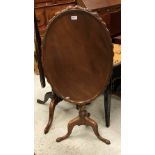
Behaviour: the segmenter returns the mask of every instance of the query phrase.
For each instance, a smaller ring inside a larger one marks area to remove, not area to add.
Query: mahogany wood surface
[[[87,103],[91,101],[97,97],[103,90],[106,86],[109,81],[112,69],[113,63],[112,65],[113,55],[112,44],[109,32],[107,30],[105,25],[99,20],[94,16],[88,12],[77,9],[72,9],[63,12],[55,17],[50,23],[44,38],[42,55],[43,61],[44,71],[48,81],[51,85],[54,91],[57,95],[63,99],[72,103],[78,104],[82,104]],[[72,18],[77,19],[77,20],[70,19]]]
[[[54,92],[52,95],[52,101],[50,102],[49,109],[49,119],[47,124],[44,130],[44,133],[47,134],[48,133],[53,121],[53,118],[56,105],[61,101],[62,101],[62,99],[58,97]]]
[[[112,37],[115,36],[116,36],[121,34],[121,0],[77,0],[77,4],[90,10],[98,12],[98,13],[103,20],[106,24],[110,32]]]
[[[77,0],[80,4],[92,10],[97,10],[102,9],[102,10],[106,9],[110,9],[115,8],[120,6],[121,2],[121,0]]]
[[[70,136],[74,127],[74,126],[78,125],[81,126],[79,125],[84,125],[91,126],[94,132],[94,133],[98,139],[107,144],[110,144],[110,141],[109,140],[104,138],[99,134],[98,127],[97,123],[92,119],[90,117],[90,113],[87,112],[87,110],[85,110],[85,106],[80,106],[79,112],[79,116],[75,118],[70,121],[69,121],[68,125],[68,129],[67,134],[63,136],[56,139],[57,142],[62,142],[60,141],[64,140]]]
[[[76,4],[75,0],[34,0],[34,5],[36,14],[37,22],[39,30],[41,37],[41,39],[43,39],[46,29],[47,24],[48,24],[50,19],[55,15],[55,13],[61,10],[66,8],[68,6],[74,6]]]

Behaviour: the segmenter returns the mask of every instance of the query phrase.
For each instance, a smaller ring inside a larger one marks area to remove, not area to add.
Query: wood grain
[[[78,104],[87,103],[96,98],[106,86],[110,77],[112,69],[113,52],[112,48],[112,44],[110,34],[103,23],[93,15],[86,11],[81,10],[77,9],[71,9],[66,11],[62,12],[53,19],[48,26],[48,28],[44,40],[42,56],[43,56],[43,64],[45,73],[48,81],[52,86],[53,90],[57,93],[58,96],[69,102]],[[78,20],[71,20],[71,16],[76,16]]]

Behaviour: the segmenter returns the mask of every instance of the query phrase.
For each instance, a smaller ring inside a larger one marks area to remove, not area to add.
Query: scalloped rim
[[[43,60],[44,60],[43,52],[44,50],[46,38],[48,31],[49,28],[53,21],[59,17],[61,15],[66,12],[71,11],[77,10],[79,11],[83,11],[91,15],[96,18],[98,22],[99,21],[103,26],[107,33],[107,38],[111,44],[111,49],[114,57],[113,48],[112,39],[111,39],[109,30],[108,29],[106,26],[106,24],[98,14],[97,12],[91,12],[91,10],[86,8],[82,8],[82,7],[77,5],[75,6],[69,6],[64,9],[60,11],[56,12],[54,17],[50,19],[48,24],[46,28],[46,30],[43,41],[42,48],[42,62],[44,62]],[[59,90],[52,85],[52,83],[49,79],[48,77],[48,73],[45,74],[46,77],[48,82],[49,82],[53,90],[59,97],[68,102],[75,104],[79,104],[79,105],[88,103],[96,99],[106,88],[110,81],[112,72],[113,64],[113,60],[111,63],[111,72],[110,70],[109,75],[107,75],[106,79],[107,79],[105,83],[103,85],[103,89],[102,89],[95,94],[97,95],[95,95],[91,98],[87,100],[83,101],[75,101],[65,97],[60,93],[59,94]],[[46,72],[45,70],[44,63],[43,63],[43,67],[45,72]],[[109,46],[110,48],[110,45]]]

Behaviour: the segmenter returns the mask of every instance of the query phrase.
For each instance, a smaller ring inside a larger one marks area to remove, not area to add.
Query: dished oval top
[[[89,102],[96,98],[105,88],[109,81],[112,69],[113,55],[112,43],[111,40],[110,35],[105,26],[100,20],[90,13],[86,11],[79,9],[71,9],[60,13],[50,21],[44,39],[42,57],[43,65],[45,74],[48,81],[51,85],[55,93],[60,97],[69,102],[79,104],[84,104]]]

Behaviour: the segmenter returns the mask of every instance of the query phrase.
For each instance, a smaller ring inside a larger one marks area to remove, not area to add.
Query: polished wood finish
[[[110,36],[110,34],[105,25],[102,21],[96,14],[92,14],[84,9],[78,7],[74,7],[63,11],[58,14],[51,20],[46,33],[43,44],[42,58],[44,71],[47,79],[50,84],[52,88],[54,93],[54,97],[51,102],[49,108],[49,121],[44,131],[45,135],[49,130],[51,126],[53,120],[54,110],[56,106],[62,99],[79,106],[79,116],[69,122],[68,127],[68,131],[66,135],[62,137],[57,138],[57,143],[69,137],[75,125],[87,125],[92,127],[94,132],[98,139],[107,144],[110,144],[110,141],[100,136],[98,130],[98,126],[96,122],[90,118],[90,114],[85,109],[85,105],[89,103],[97,97],[106,86],[110,79],[113,64],[113,53],[112,42]]]
[[[111,36],[115,36],[121,33],[121,0],[77,0],[77,4],[81,6],[91,10],[98,13],[103,20],[106,24],[111,34]]]
[[[98,130],[98,126],[96,122],[92,119],[90,117],[90,113],[88,113],[85,109],[85,105],[76,105],[79,107],[77,108],[79,111],[79,116],[75,118],[68,123],[68,131],[66,135],[62,137],[57,138],[56,141],[59,142],[69,137],[72,132],[73,129],[75,125],[84,125],[91,126],[94,132],[98,139],[102,141],[107,144],[110,144],[110,141],[104,138],[99,134]],[[62,99],[58,97],[55,93],[50,92],[49,91],[46,95],[52,99],[51,103],[50,101],[49,110],[49,119],[47,124],[44,130],[44,134],[47,134],[49,131],[51,127],[53,120],[54,113],[56,105],[61,101],[62,101]],[[43,104],[47,101],[41,101],[38,103]],[[109,115],[107,116],[105,117],[109,119],[110,119]],[[106,122],[110,122],[108,119]],[[108,114],[106,111],[106,115]],[[105,89],[108,90],[110,89]],[[86,103],[89,104],[91,103]]]
[[[110,31],[112,36],[114,36],[112,41],[118,43],[119,39],[115,38],[114,37],[117,35],[119,35],[121,31],[120,25],[121,21],[120,18],[121,14],[120,9],[120,1],[117,1],[119,4],[115,6],[110,4],[111,3],[107,3],[107,8],[103,3],[101,7],[96,7],[97,5],[96,6],[95,4],[96,9],[93,8],[95,12],[96,10],[102,18],[106,23],[106,24]],[[39,29],[41,34],[41,37],[43,37],[45,32],[46,28],[45,28],[49,21],[48,20],[54,16],[56,11],[59,11],[59,3],[58,6],[53,3],[53,5],[50,1],[48,4],[46,0],[35,0],[35,10],[37,10],[37,17],[38,17],[37,21],[39,25]],[[106,88],[105,93],[105,114],[106,126],[109,126],[110,124],[110,105],[109,107],[110,101],[109,96]],[[115,66],[113,70],[113,77],[115,77],[116,72],[118,77],[120,74],[120,69],[115,69],[122,65],[118,65],[120,66]],[[76,4],[71,2],[69,5],[74,5]],[[61,8],[60,6],[60,10],[66,8],[65,7],[67,6]],[[116,92],[113,92],[113,90],[109,91],[111,92],[116,94]],[[81,6],[85,7],[87,6],[82,4],[81,5]],[[92,0],[88,2],[92,3]],[[120,96],[121,95],[117,93],[117,96],[118,95]],[[94,0],[93,2],[98,2]],[[105,3],[105,1],[101,1],[104,3]],[[48,8],[51,7],[50,9],[45,9]],[[94,7],[94,4],[91,6]],[[90,7],[86,7],[88,8],[90,9]],[[63,2],[62,1],[61,6]],[[80,4],[80,2],[77,3]],[[50,10],[49,11],[45,11],[48,10]],[[48,12],[50,13],[48,14],[47,12]],[[44,103],[47,101],[43,100],[45,101]],[[42,3],[45,2],[47,3]],[[115,71],[118,70],[117,72]],[[115,40],[117,39],[117,41]],[[109,104],[108,102],[109,100]],[[39,2],[36,2],[37,1]],[[49,6],[46,6],[47,5]],[[52,15],[49,15],[50,14]]]
[[[75,0],[35,0],[35,3],[38,6],[40,3],[48,3],[46,5],[48,5],[50,3],[51,5],[60,5],[60,4],[64,4],[64,3],[71,3],[71,2],[75,2]],[[44,5],[45,5],[45,4]]]
[[[68,123],[68,131],[66,135],[62,137],[57,138],[56,141],[59,142],[60,142],[65,139],[69,137],[72,132],[72,131],[74,127],[74,126],[79,125],[84,125],[91,126],[94,132],[98,139],[107,144],[110,144],[110,141],[102,137],[101,136],[98,131],[98,126],[96,122],[92,119],[90,117],[90,113],[89,113],[85,110],[85,106],[83,105],[81,106],[80,107],[79,112],[79,116],[75,118]]]
[[[76,104],[80,104],[87,103],[91,101],[97,97],[106,86],[110,78],[113,64],[112,63],[113,55],[112,44],[110,36],[108,31],[103,23],[93,15],[88,12],[77,9],[70,9],[69,11],[65,11],[58,15],[53,19],[49,25],[44,39],[42,57],[43,55],[43,64],[45,73],[48,81],[52,86],[55,93],[62,98],[67,101]],[[71,16],[76,16],[78,20],[71,20]]]
[[[68,6],[72,6],[76,5],[76,4],[75,0],[35,0],[34,3],[35,1],[34,7],[35,5],[35,10],[36,14],[37,22],[39,29],[40,34],[42,39],[43,39],[46,29],[46,28],[48,24],[50,19],[54,16],[56,12],[66,8]]]
[[[57,104],[61,101],[62,101],[62,99],[58,97],[55,93],[53,93],[52,100],[50,103],[49,108],[49,119],[47,124],[44,130],[44,133],[47,134],[51,126],[53,121],[54,111]]]
[[[111,10],[114,9],[119,9],[121,1],[122,0],[77,0],[80,4],[88,8],[93,11],[96,11],[100,9],[101,10],[105,10],[106,12]]]

